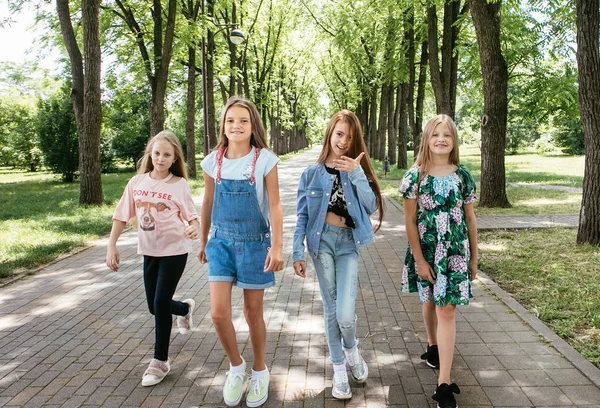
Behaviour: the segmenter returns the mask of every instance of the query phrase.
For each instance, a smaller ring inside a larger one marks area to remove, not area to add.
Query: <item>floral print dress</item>
[[[435,284],[420,279],[416,271],[416,264],[410,246],[407,250],[402,275],[401,291],[406,292],[418,292],[422,302],[434,301],[437,306],[468,304],[472,295],[470,278],[470,248],[463,204],[476,202],[475,183],[469,171],[460,164],[456,171],[448,175],[439,177],[427,175],[422,176],[418,198],[418,206],[417,223],[422,251],[426,261],[431,265],[436,276]],[[417,199],[418,168],[411,168],[405,173],[399,190],[405,199]]]

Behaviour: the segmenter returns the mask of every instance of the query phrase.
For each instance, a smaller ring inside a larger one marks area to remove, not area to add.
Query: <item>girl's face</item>
[[[154,171],[160,174],[168,174],[169,169],[176,159],[175,154],[174,148],[172,144],[165,140],[157,140],[153,145],[151,155],[152,162],[154,169]]]
[[[428,145],[430,152],[434,155],[449,156],[453,149],[454,145],[453,138],[449,127],[446,122],[440,122],[434,129],[428,141]]]
[[[234,105],[229,108],[226,113],[225,118],[224,130],[230,144],[233,143],[245,143],[250,144],[250,141],[252,133],[252,126],[250,116],[250,112],[245,108],[241,106],[236,106]]]
[[[337,157],[340,157],[347,154],[351,148],[352,142],[352,136],[350,133],[350,127],[348,123],[344,121],[339,121],[335,126],[332,135],[330,139],[330,145],[332,153]]]

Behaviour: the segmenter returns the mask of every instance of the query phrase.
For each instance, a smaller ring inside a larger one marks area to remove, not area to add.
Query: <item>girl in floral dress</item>
[[[412,168],[407,171],[403,178],[400,190],[404,198],[406,229],[409,243],[402,275],[402,291],[419,293],[428,342],[427,351],[421,356],[431,368],[439,368],[438,385],[432,399],[437,401],[439,408],[457,407],[454,395],[460,393],[458,386],[451,382],[450,373],[454,355],[455,337],[455,305],[467,305],[471,296],[471,281],[477,277],[477,228],[473,205],[476,200],[474,180],[468,170],[459,163],[459,155],[457,129],[451,118],[446,115],[438,115],[426,123],[418,155]]]

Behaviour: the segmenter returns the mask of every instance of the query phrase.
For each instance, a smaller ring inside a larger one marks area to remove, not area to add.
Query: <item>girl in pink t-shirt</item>
[[[136,217],[138,228],[138,253],[143,255],[143,273],[146,296],[149,310],[155,317],[155,341],[154,356],[143,376],[142,386],[150,386],[160,383],[170,370],[168,351],[172,322],[172,314],[176,315],[178,327],[181,334],[187,334],[192,327],[192,314],[195,303],[193,299],[178,301],[172,299],[185,267],[192,240],[198,237],[199,219],[187,180],[186,169],[181,146],[178,139],[172,132],[162,131],[152,138],[147,144],[144,156],[140,159],[138,174],[129,181],[113,215],[113,224],[108,244],[106,259],[107,266],[114,271],[118,271],[120,259],[116,243],[126,224],[131,218]]]

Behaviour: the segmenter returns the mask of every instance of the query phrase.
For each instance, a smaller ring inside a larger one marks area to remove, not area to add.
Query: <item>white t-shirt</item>
[[[268,149],[262,148],[256,163],[254,175],[255,177],[255,185],[259,207],[264,218],[269,226],[269,214],[268,199],[264,181],[265,177],[279,161],[278,157]],[[255,147],[252,146],[251,151],[245,156],[238,159],[227,159],[224,155],[221,170],[221,179],[232,180],[249,180],[251,174],[252,162],[254,157]],[[216,179],[216,159],[217,151],[212,151],[201,163],[201,167],[211,178]]]

